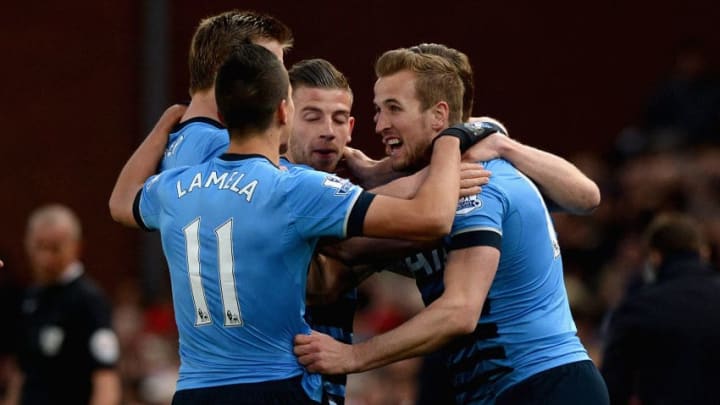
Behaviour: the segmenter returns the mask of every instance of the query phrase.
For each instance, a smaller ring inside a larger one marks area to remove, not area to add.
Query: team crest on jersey
[[[456,215],[463,215],[469,213],[474,210],[483,206],[482,201],[477,194],[471,196],[463,197],[459,200],[456,211]]]
[[[64,331],[60,327],[52,325],[54,326],[47,326],[42,328],[39,333],[39,345],[42,352],[45,356],[52,357],[58,354],[64,340]]]
[[[353,185],[348,180],[338,177],[334,175],[329,175],[324,178],[323,185],[327,187],[336,189],[335,195],[347,195],[352,187]]]

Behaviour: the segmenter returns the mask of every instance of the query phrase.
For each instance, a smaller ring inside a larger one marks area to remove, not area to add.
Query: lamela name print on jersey
[[[204,180],[202,172],[197,172],[188,186],[183,185],[181,180],[177,181],[176,186],[177,194],[179,199],[190,193],[194,190],[200,188],[215,188],[219,190],[227,190],[245,196],[245,201],[250,202],[254,193],[256,187],[258,183],[258,179],[248,180],[244,179],[246,174],[235,171],[231,172],[223,172],[219,176],[217,171],[211,171]]]

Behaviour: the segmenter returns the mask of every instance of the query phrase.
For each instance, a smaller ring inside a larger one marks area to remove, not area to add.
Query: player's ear
[[[449,106],[447,102],[443,101],[440,101],[432,107],[432,117],[431,126],[434,131],[439,131],[449,126],[448,118],[449,116]]]
[[[348,119],[349,131],[349,135],[347,143],[350,143],[352,139],[352,132],[354,128],[355,120],[356,119],[352,116],[351,115]]]
[[[293,95],[292,86],[288,83],[288,90],[286,98],[282,99],[279,104],[277,110],[277,117],[279,125],[289,125],[291,124],[294,112],[294,105],[292,97]]]
[[[277,110],[277,120],[280,125],[287,125],[289,116],[292,112],[290,106],[290,105],[286,99],[283,99],[279,104]]]

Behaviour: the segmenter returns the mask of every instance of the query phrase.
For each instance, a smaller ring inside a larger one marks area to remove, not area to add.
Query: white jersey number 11
[[[214,230],[217,242],[217,251],[219,275],[219,284],[223,305],[223,316],[225,326],[242,326],[243,322],[236,290],[234,274],[234,259],[232,247],[232,218]],[[202,285],[199,236],[200,218],[199,217],[183,228],[185,238],[189,278],[192,296],[195,308],[195,326],[210,325],[213,321],[205,297],[204,289]]]

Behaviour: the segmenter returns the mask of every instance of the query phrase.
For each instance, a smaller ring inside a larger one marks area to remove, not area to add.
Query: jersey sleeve
[[[508,207],[506,195],[491,182],[484,187],[481,194],[461,198],[459,201],[449,240],[449,249],[453,250],[477,246],[491,246],[500,249],[503,234],[502,223]]]
[[[300,234],[306,237],[336,237],[341,238],[361,234],[366,211],[374,195],[344,179],[328,173],[309,170],[297,170],[288,174],[287,204],[293,217],[296,228]]]
[[[148,231],[157,230],[159,227],[159,217],[161,210],[160,200],[161,198],[160,193],[161,187],[159,187],[167,172],[162,173],[152,176],[147,180],[136,196],[133,206],[133,215],[138,225],[143,229]]]

